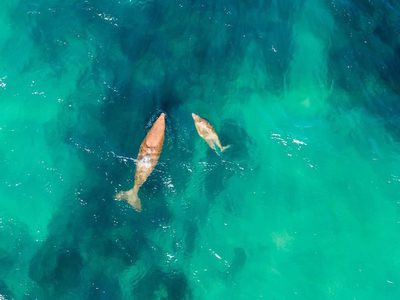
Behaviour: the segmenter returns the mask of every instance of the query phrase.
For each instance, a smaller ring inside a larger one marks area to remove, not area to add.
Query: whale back
[[[205,119],[198,116],[197,117],[195,120],[195,126],[199,134],[202,138],[208,138],[216,136],[216,132],[213,126]]]
[[[163,113],[156,121],[153,125],[152,127],[147,134],[145,138],[145,140],[146,146],[150,147],[155,148],[162,146],[164,140],[165,124],[165,117]]]

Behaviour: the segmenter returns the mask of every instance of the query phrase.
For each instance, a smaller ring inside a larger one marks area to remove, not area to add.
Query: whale
[[[116,200],[126,200],[136,211],[141,212],[142,210],[141,200],[139,198],[138,193],[140,188],[145,182],[152,172],[157,164],[162,151],[165,133],[165,114],[161,113],[148,132],[141,144],[136,162],[136,169],[134,177],[134,184],[133,188],[127,191],[118,192],[115,197]]]
[[[219,152],[223,152],[230,147],[230,145],[224,146],[223,147],[217,134],[214,128],[206,119],[202,118],[196,114],[192,112],[192,117],[194,121],[195,127],[200,137],[207,143],[209,147],[213,150],[219,155],[217,148],[218,146]]]

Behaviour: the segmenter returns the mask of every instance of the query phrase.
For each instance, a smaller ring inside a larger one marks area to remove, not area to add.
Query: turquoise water
[[[84,1],[50,0],[2,0],[0,15],[0,299],[400,299],[400,5],[398,1],[293,0],[231,1],[88,0]],[[144,211],[138,214],[126,204],[112,200],[115,192],[132,187],[136,155],[142,139],[160,112],[167,113],[166,141],[159,164],[140,192]],[[198,137],[191,118],[191,111],[212,121],[223,143],[233,145],[220,158]]]

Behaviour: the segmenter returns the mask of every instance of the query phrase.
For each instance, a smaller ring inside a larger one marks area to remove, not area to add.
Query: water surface
[[[0,19],[0,298],[9,299],[398,299],[400,295],[400,154],[400,6],[397,1],[319,1],[315,0],[215,1],[3,0]],[[144,136],[161,111],[167,114],[166,142],[159,164],[140,192],[144,210],[139,215],[126,204],[112,200],[115,193],[132,185],[137,151]],[[219,158],[196,134],[190,112],[195,112],[211,121],[219,133],[223,144],[233,145]]]

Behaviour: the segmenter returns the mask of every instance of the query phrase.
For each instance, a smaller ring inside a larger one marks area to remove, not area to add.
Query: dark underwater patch
[[[89,299],[87,300],[94,299],[104,300],[113,299],[122,299],[117,276],[113,278],[108,277],[101,273],[96,273],[98,274],[91,275],[89,280],[87,282],[91,283],[85,287],[86,292],[83,292],[84,296],[83,299]]]
[[[73,290],[80,295],[93,283],[86,280],[90,274],[103,273],[102,282],[112,283],[115,278],[115,274],[121,273],[128,267],[135,263],[141,251],[150,251],[145,237],[146,232],[157,226],[159,221],[163,216],[155,212],[142,217],[130,208],[118,206],[112,198],[105,198],[100,192],[82,193],[80,198],[88,204],[74,209],[73,206],[64,209],[56,214],[49,227],[49,236],[32,260],[30,268],[30,276],[40,287],[43,293],[52,297],[65,295]],[[116,284],[111,287],[105,287],[102,289],[111,290],[116,296],[120,293]],[[89,289],[88,293],[98,293],[94,289]],[[66,215],[64,211],[70,211]],[[86,276],[82,277],[83,272]]]
[[[400,84],[400,75],[398,71],[400,67],[400,55],[396,51],[400,46],[399,28],[400,19],[395,17],[392,6],[388,2],[372,3],[364,1],[349,2],[345,1],[339,1],[331,4],[330,8],[339,28],[339,35],[331,45],[329,53],[329,81],[332,81],[335,89],[342,89],[352,96],[350,103],[332,99],[334,105],[338,104],[342,108],[351,109],[355,107],[366,109],[372,116],[379,119],[394,136],[398,136],[400,129],[397,116],[400,112],[399,100]]]
[[[187,254],[191,254],[196,248],[196,239],[198,235],[199,230],[197,225],[192,219],[191,221],[187,221],[185,224],[185,253]]]
[[[229,279],[234,279],[236,275],[240,272],[245,265],[247,260],[247,256],[245,251],[243,248],[239,247],[235,247],[233,250],[233,257],[229,267],[227,271],[227,275],[226,278]]]
[[[162,299],[166,300],[170,299],[183,300],[187,300],[192,299],[191,292],[189,288],[187,280],[185,276],[181,273],[177,271],[172,272],[167,274],[157,269],[143,278],[134,288],[135,294],[138,298],[143,299]]]
[[[45,290],[45,294],[50,296],[63,294],[72,289],[79,287],[80,283],[80,273],[83,266],[83,262],[79,252],[75,249],[58,247],[50,241],[47,241],[47,246],[42,247],[39,251],[33,258],[30,266],[29,275],[39,286]]]

